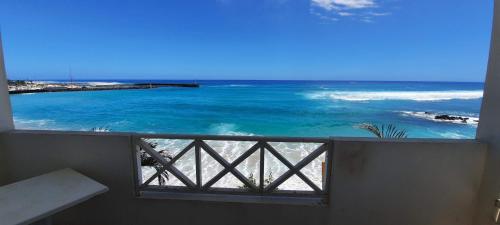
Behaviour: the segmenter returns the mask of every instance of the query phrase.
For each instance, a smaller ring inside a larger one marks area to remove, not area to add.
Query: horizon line
[[[332,79],[287,79],[143,79],[135,78],[127,79],[123,78],[115,79],[94,79],[73,79],[73,81],[132,81],[136,80],[147,81],[147,80],[152,81],[190,81],[194,82],[201,81],[279,81],[290,81],[321,82],[373,82],[430,82],[463,83],[483,83],[486,81],[460,81],[438,80],[420,80],[422,81],[416,80],[346,80],[340,79],[336,80]],[[70,81],[70,79],[57,79],[59,78],[52,79],[46,78],[48,79],[8,79],[6,80],[25,81]]]

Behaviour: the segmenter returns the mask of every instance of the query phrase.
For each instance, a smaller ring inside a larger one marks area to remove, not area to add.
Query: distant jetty
[[[150,89],[162,87],[171,87],[194,88],[198,88],[200,85],[196,83],[138,83],[130,84],[102,83],[96,84],[92,82],[64,83],[51,83],[31,81],[9,81],[9,94],[21,94],[34,93],[57,92],[93,91],[118,90],[143,89]]]

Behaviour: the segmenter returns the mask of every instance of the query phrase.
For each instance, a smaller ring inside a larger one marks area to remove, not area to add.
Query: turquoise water
[[[361,123],[394,124],[407,130],[410,138],[474,138],[477,125],[434,121],[417,112],[429,112],[435,114],[448,114],[472,117],[478,117],[480,108],[483,84],[479,83],[409,82],[290,81],[199,81],[201,88],[162,88],[143,90],[127,90],[28,94],[11,96],[16,127],[22,129],[89,130],[94,127],[104,127],[113,131],[127,131],[157,133],[265,135],[294,136],[372,136],[365,131],[356,127]],[[117,81],[125,83],[133,81]]]

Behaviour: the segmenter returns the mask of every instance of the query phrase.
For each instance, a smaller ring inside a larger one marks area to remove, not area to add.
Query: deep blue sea
[[[127,131],[155,133],[210,134],[291,136],[358,136],[371,137],[370,133],[357,127],[362,123],[385,124],[393,124],[406,130],[410,138],[474,138],[477,125],[473,122],[468,124],[437,121],[432,119],[434,115],[447,114],[471,117],[478,117],[481,103],[483,83],[413,82],[369,82],[347,81],[197,81],[201,88],[174,88],[170,87],[142,90],[126,90],[24,94],[11,96],[16,127],[22,129],[90,130],[96,127],[106,128],[112,131]],[[174,82],[172,81],[114,81],[119,83],[142,82]]]

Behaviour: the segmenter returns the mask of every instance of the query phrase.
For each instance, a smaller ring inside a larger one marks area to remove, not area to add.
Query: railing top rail
[[[173,134],[158,134],[131,132],[120,132],[116,131],[106,132],[80,131],[56,130],[25,130],[17,129],[4,132],[6,134],[51,135],[74,135],[97,136],[117,136],[155,138],[176,139],[173,137],[188,137],[186,138],[177,138],[180,139],[195,139],[192,137],[202,137],[206,136],[210,137],[217,136],[215,137],[244,137],[244,139],[238,139],[235,141],[256,141],[260,140],[272,142],[293,142],[316,143],[327,143],[328,141],[339,142],[349,142],[372,143],[430,143],[469,144],[473,144],[486,145],[486,142],[476,139],[456,139],[434,138],[416,138],[394,139],[383,139],[372,137],[355,137],[341,136],[319,137],[283,137],[277,136],[273,137],[253,136],[242,136],[220,135]],[[203,139],[206,140],[232,140],[232,138],[221,139],[221,138],[215,139]],[[291,139],[293,141],[285,141]]]
[[[254,141],[277,142],[287,142],[310,143],[327,143],[333,140],[328,138],[304,137],[290,137],[268,136],[244,136],[222,135],[212,135],[178,134],[146,134],[134,133],[133,136],[137,138],[160,139],[191,139],[189,140],[199,139],[209,141]]]

